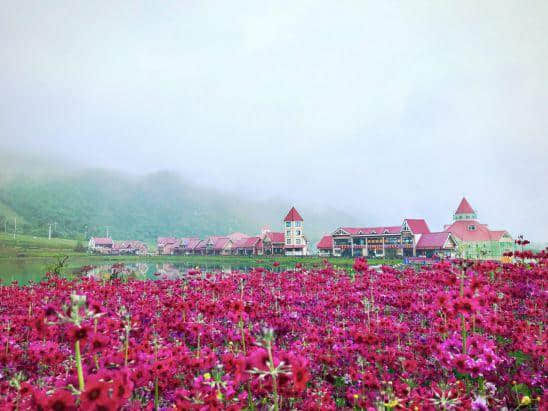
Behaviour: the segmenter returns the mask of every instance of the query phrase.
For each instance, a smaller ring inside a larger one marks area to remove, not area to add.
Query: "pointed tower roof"
[[[474,210],[466,199],[467,198],[463,197],[456,211],[455,210],[455,214],[474,214],[475,212]]]
[[[292,207],[284,219],[284,221],[303,221],[303,219],[296,209],[294,208],[296,207]]]

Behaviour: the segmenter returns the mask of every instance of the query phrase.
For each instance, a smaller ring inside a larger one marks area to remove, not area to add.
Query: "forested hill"
[[[47,236],[49,223],[54,223],[54,236],[66,238],[84,238],[86,231],[88,235],[104,236],[107,228],[114,239],[138,239],[154,243],[156,236],[205,236],[215,234],[225,234],[235,231],[257,234],[262,226],[270,225],[273,230],[281,231],[283,217],[291,205],[281,201],[277,204],[258,202],[190,185],[174,173],[164,172],[141,176],[133,176],[105,170],[91,169],[61,173],[53,173],[45,177],[43,173],[28,175],[13,175],[0,181],[0,230],[4,230],[6,220],[9,230],[13,230],[13,218],[17,217],[17,232],[41,236]],[[314,245],[323,233],[333,230],[339,224],[351,222],[350,218],[333,211],[314,212],[296,204],[305,219],[305,233]]]

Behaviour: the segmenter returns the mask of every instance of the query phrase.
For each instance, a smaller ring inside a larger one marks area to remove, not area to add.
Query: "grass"
[[[12,233],[0,233],[0,258],[27,257],[46,257],[56,255],[61,253],[69,255],[81,255],[84,253],[78,253],[74,251],[77,244],[76,240],[53,238],[49,240],[45,238],[26,235],[16,235],[15,240]]]

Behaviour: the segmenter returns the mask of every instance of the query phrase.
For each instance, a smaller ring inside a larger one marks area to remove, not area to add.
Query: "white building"
[[[308,255],[308,241],[304,235],[303,226],[303,219],[296,209],[293,206],[284,219],[284,234],[285,242],[284,247],[286,256],[304,256]]]

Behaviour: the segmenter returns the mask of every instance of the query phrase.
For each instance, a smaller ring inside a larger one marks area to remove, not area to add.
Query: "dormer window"
[[[476,230],[476,226],[472,224],[470,225],[468,225],[468,230],[470,231],[474,231]]]

